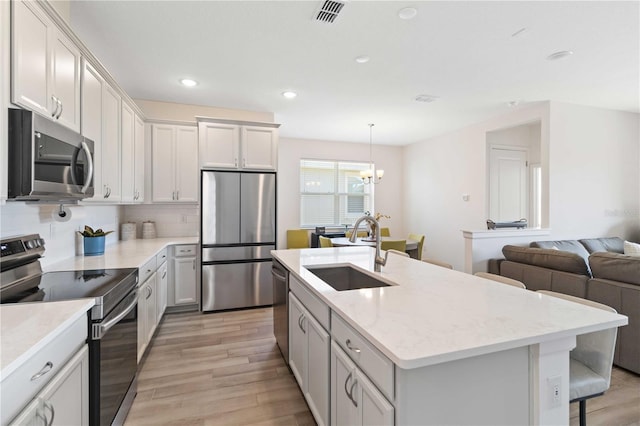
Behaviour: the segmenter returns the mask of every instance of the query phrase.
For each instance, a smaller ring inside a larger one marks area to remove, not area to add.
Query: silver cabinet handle
[[[243,167],[246,167],[246,158],[243,158]]]
[[[196,261],[194,258],[193,263],[193,268],[195,271],[196,267]]]
[[[152,288],[150,287],[147,288],[148,294],[146,297],[146,299],[150,298],[152,294]]]
[[[350,372],[345,381],[344,385],[344,389],[347,396],[351,401],[352,399],[350,392],[349,394],[348,384],[350,380],[352,377],[352,372]]]
[[[302,325],[305,318],[305,317],[304,313],[302,313],[299,318],[298,321],[299,328],[303,331],[302,332],[306,334],[306,330],[304,329],[303,325]]]
[[[51,118],[56,118],[56,116],[58,109],[60,105],[58,100],[57,99],[53,94],[51,97],[55,105],[55,108],[51,116],[53,117]]]
[[[359,406],[358,405],[357,402],[354,397],[353,394],[354,389],[357,383],[357,379],[354,379],[354,380],[350,388],[349,389],[349,394],[348,394],[351,400],[355,407]]]
[[[350,339],[347,339],[345,343],[346,343],[347,348],[352,351],[359,354],[361,351],[360,349],[354,346],[352,346]]]
[[[237,167],[238,167],[238,158],[234,158],[234,166]]]
[[[63,102],[58,99],[57,101],[60,107],[60,112],[57,114],[56,119],[59,119],[61,116],[63,112]]]
[[[47,424],[46,419],[46,414],[45,417],[45,422],[47,426],[49,426],[53,425],[53,423],[55,416],[55,410],[53,404],[50,403],[50,401],[46,400],[42,402],[44,403],[43,404],[45,409],[48,408],[51,412],[51,417],[48,422]]]
[[[38,379],[43,376],[49,372],[50,372],[53,367],[53,366],[52,362],[48,361],[39,372],[32,376],[30,380],[33,381]]]
[[[166,269],[163,273],[162,278],[163,279],[166,277],[167,273]]]
[[[176,200],[179,200],[180,199],[179,194],[180,196],[179,191],[180,190],[176,191]]]

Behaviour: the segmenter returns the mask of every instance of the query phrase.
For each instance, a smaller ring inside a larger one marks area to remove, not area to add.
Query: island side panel
[[[396,367],[396,426],[405,425],[457,425],[466,424],[494,426],[498,424],[523,425],[530,423],[530,396],[529,347],[523,347],[415,369],[406,370]]]

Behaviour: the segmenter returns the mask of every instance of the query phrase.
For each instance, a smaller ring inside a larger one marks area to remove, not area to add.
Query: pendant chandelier
[[[384,174],[384,170],[375,170],[372,159],[372,129],[374,125],[373,123],[368,124],[370,131],[370,160],[369,169],[360,171],[360,176],[364,184],[378,184],[381,180]]]

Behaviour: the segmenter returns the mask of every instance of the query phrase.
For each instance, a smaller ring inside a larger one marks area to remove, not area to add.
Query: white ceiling
[[[132,98],[273,112],[284,137],[361,142],[369,142],[369,123],[374,123],[373,143],[406,145],[508,112],[510,101],[520,100],[520,107],[536,101],[552,100],[629,111],[640,112],[640,2],[596,1],[510,2],[456,1],[348,1],[334,25],[311,20],[321,1],[73,1],[71,5],[71,26]],[[400,20],[397,12],[408,5],[416,8],[419,14],[412,20]],[[545,59],[551,52],[572,50],[574,55],[554,62]],[[440,97],[436,103],[420,103],[413,99],[421,93]],[[178,80],[189,76],[200,83],[194,89],[181,86]],[[280,95],[285,90],[297,91],[299,97],[289,101]],[[353,61],[360,54],[372,58],[364,65]],[[511,35],[523,28],[527,29],[516,36]]]

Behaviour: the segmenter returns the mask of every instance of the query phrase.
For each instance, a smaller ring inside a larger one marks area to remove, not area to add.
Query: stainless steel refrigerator
[[[267,305],[273,304],[270,251],[276,247],[276,174],[263,172],[203,171],[201,173],[201,213],[202,311],[210,311]]]

